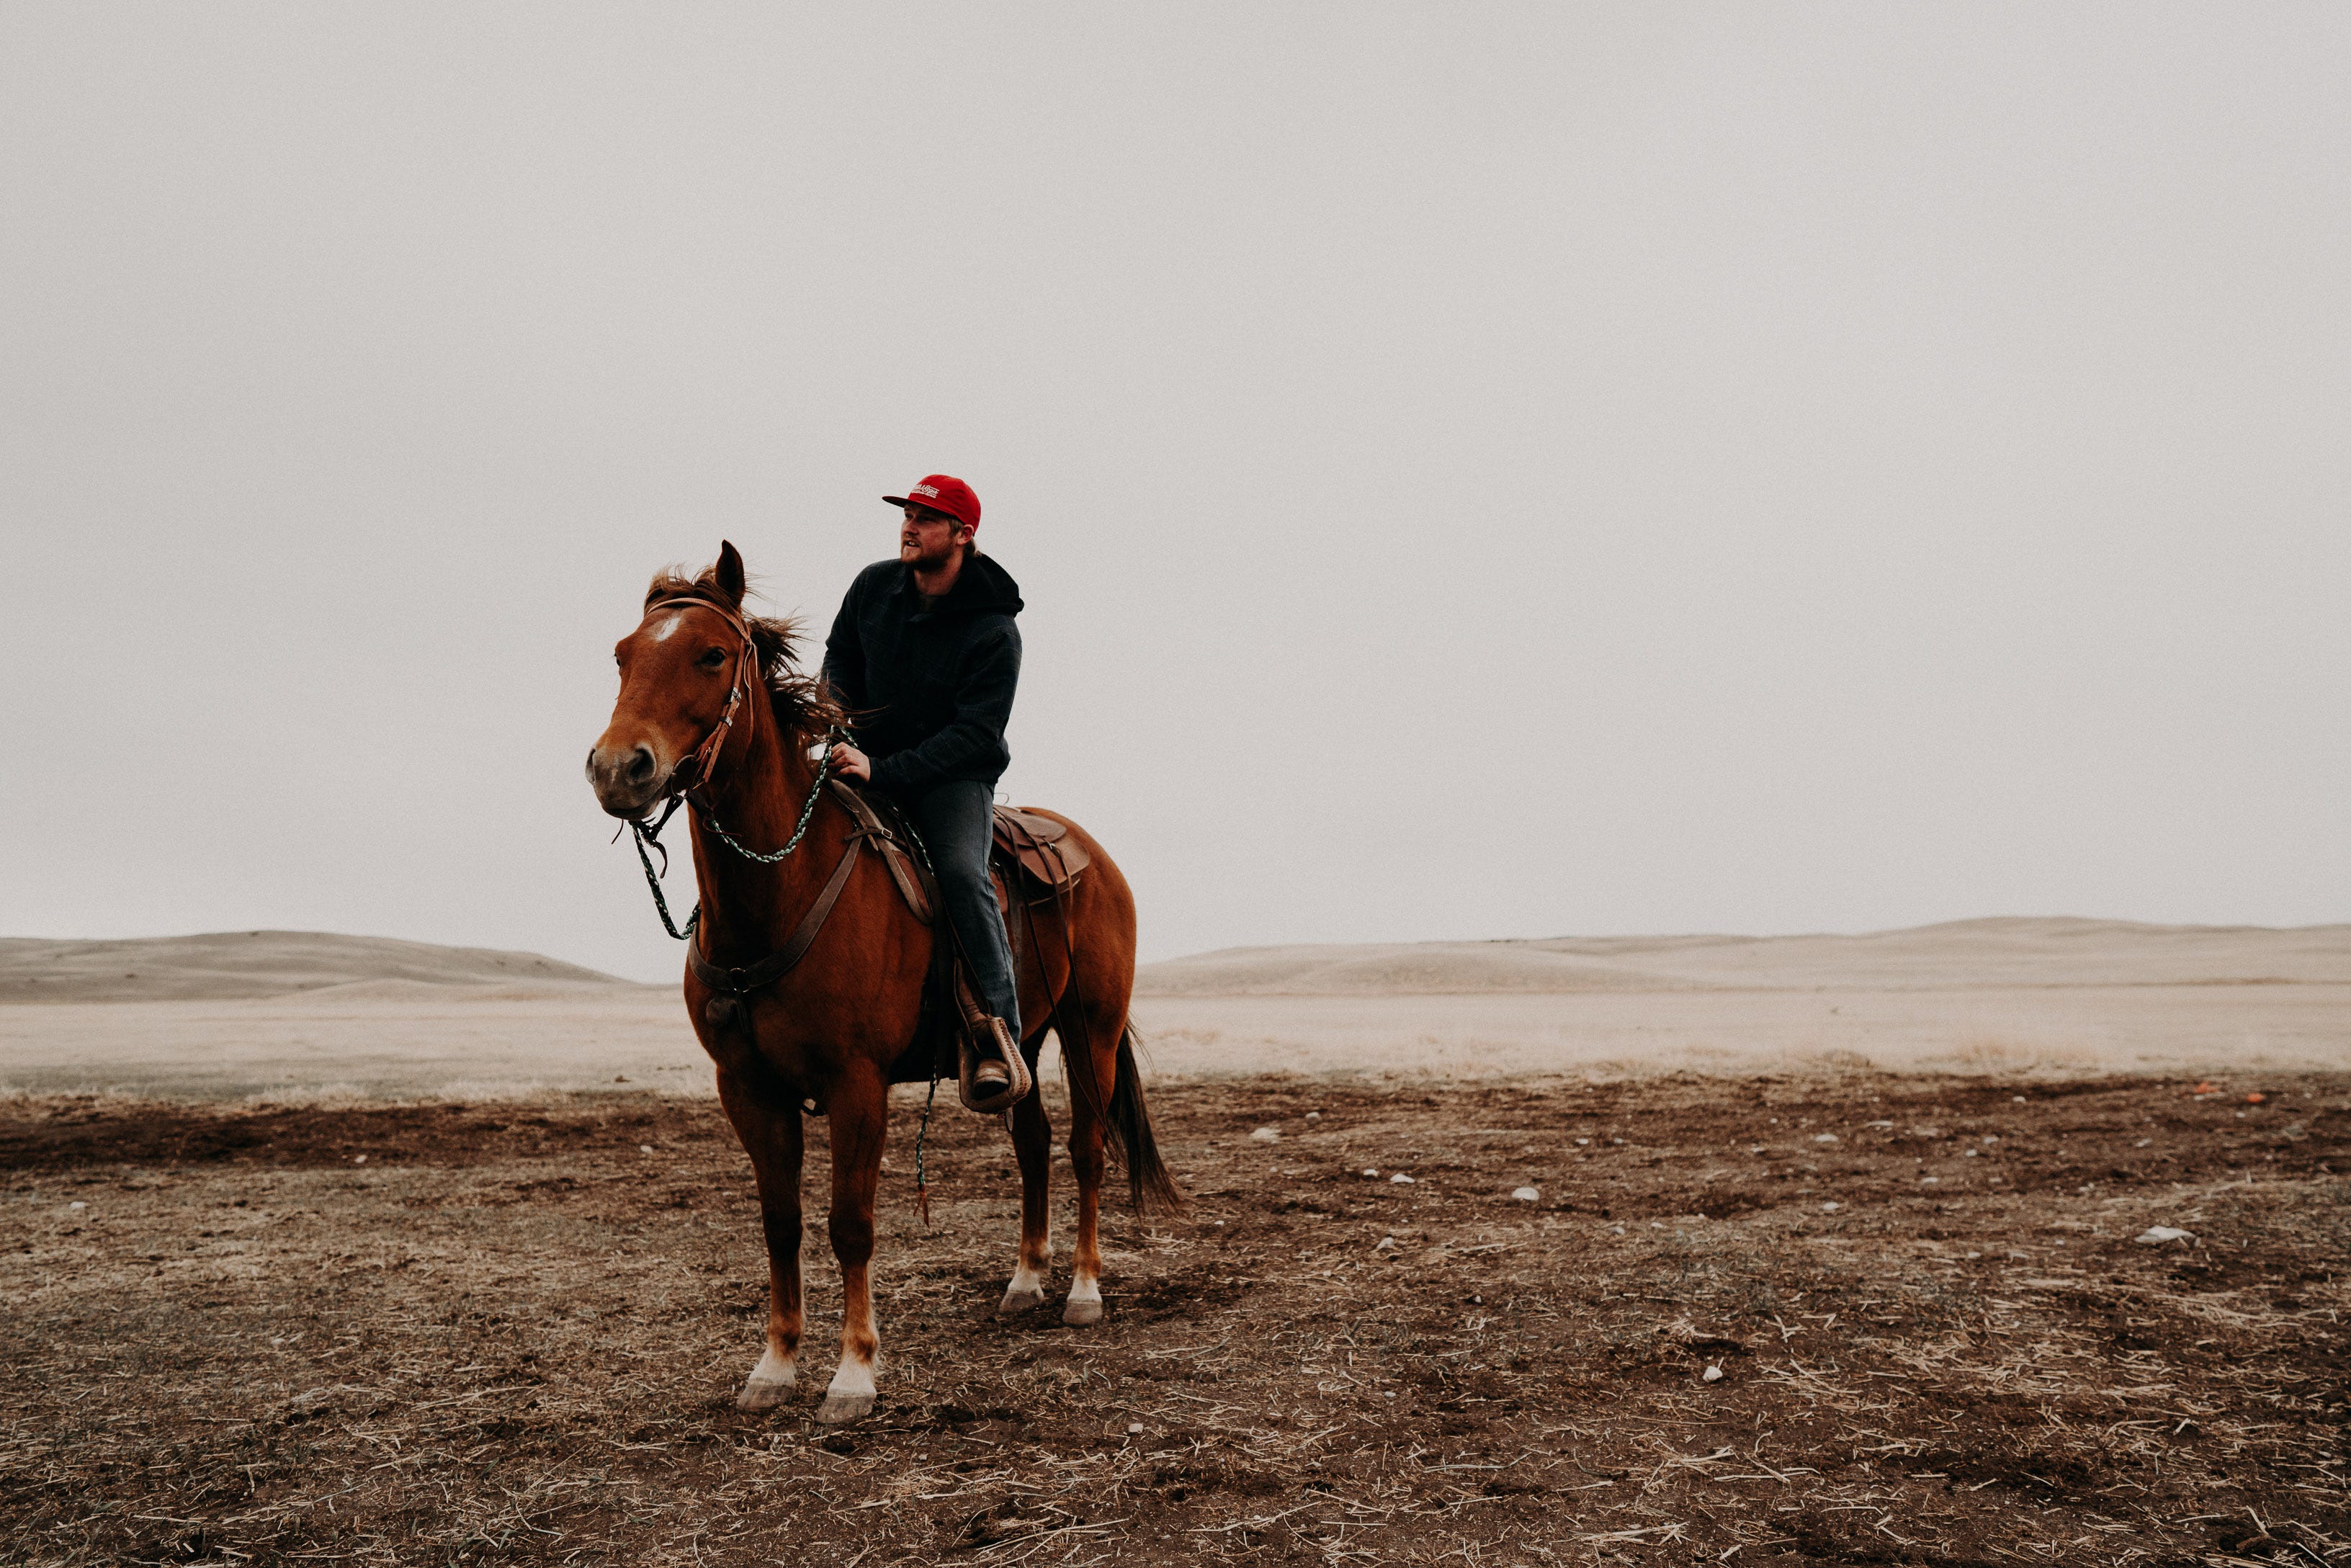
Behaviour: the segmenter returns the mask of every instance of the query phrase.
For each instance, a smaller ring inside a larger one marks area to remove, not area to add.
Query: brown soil
[[[765,1277],[745,1162],[710,1103],[607,1097],[515,1105],[252,1109],[57,1097],[1,1103],[0,1560],[28,1563],[2343,1563],[2351,1561],[2346,1467],[2351,1189],[2351,1075],[2237,1083],[2204,1099],[2145,1079],[2049,1086],[1858,1074],[1808,1082],[1687,1080],[1421,1090],[1278,1079],[1159,1086],[1161,1137],[1196,1200],[1178,1218],[1106,1215],[1108,1321],[1091,1331],[992,1316],[1012,1254],[1016,1192],[1000,1132],[952,1109],[933,1124],[934,1229],[910,1211],[915,1102],[901,1101],[877,1263],[885,1371],[876,1415],[846,1432],[811,1427],[837,1322],[838,1284],[822,1247],[822,1140],[812,1149],[811,1375],[785,1411],[739,1416],[730,1394],[758,1353]],[[2184,1226],[2194,1241],[2137,1245],[2149,1224]]]

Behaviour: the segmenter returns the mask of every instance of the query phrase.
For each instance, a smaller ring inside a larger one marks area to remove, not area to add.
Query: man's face
[[[959,551],[967,536],[961,524],[946,514],[917,505],[904,507],[900,536],[902,562],[923,570],[943,566]]]

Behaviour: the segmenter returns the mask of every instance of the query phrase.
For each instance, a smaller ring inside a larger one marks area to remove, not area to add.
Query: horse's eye
[[[699,663],[704,668],[716,669],[725,664],[726,655],[724,649],[713,648],[708,650],[700,657]]]

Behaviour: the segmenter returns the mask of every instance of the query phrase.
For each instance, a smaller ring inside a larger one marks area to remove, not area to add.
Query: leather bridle
[[[742,703],[758,659],[756,642],[738,611],[698,593],[674,595],[647,606],[638,632],[663,612],[702,607],[718,615],[737,633],[740,645],[726,702],[717,721],[695,748],[672,768],[656,799],[665,803],[660,814],[649,823],[643,815],[627,822],[664,930],[674,939],[690,942],[699,924],[699,904],[682,928],[673,920],[659,880],[668,868],[668,852],[658,837],[683,803],[696,804],[720,839],[750,859],[770,863],[791,853],[800,842],[830,766],[829,758],[820,768],[818,779],[792,840],[772,856],[747,850],[720,825],[707,800],[695,798],[709,782],[739,710],[747,713],[746,736],[756,724],[757,702],[745,710]],[[651,852],[660,852],[662,866],[657,873]]]
[[[720,616],[740,639],[735,673],[723,712],[706,737],[672,770],[660,797],[671,802],[670,810],[674,810],[676,800],[707,786],[750,682],[747,677],[759,663],[756,643],[740,612],[714,600],[695,595],[680,595],[648,606],[639,632],[661,612],[702,607]],[[753,703],[747,711],[746,735],[755,725],[758,704]],[[679,782],[690,764],[694,771],[691,782]]]

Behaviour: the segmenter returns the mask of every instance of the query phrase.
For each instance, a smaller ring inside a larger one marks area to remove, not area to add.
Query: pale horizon
[[[1342,943],[1306,941],[1233,945],[1142,960],[1142,967],[1166,967],[1228,956],[1290,951],[1337,955],[1382,949],[1588,943],[1764,944],[1800,942],[1811,938],[1842,942],[1945,934],[1959,927],[2062,925],[2171,934],[2296,936],[2351,930],[2351,922],[2326,922],[2288,926],[2199,923],[2148,923],[2091,915],[1999,915],[1965,917],[1915,925],[1849,931],[1580,933],[1493,936],[1437,936]],[[586,969],[561,954],[496,943],[442,944],[385,933],[238,926],[223,930],[158,933],[101,937],[51,934],[0,933],[0,944],[169,943],[225,936],[326,936],[360,942],[392,941],[471,951],[517,954]],[[598,971],[610,978],[663,987],[675,982],[675,974],[649,978]]]

